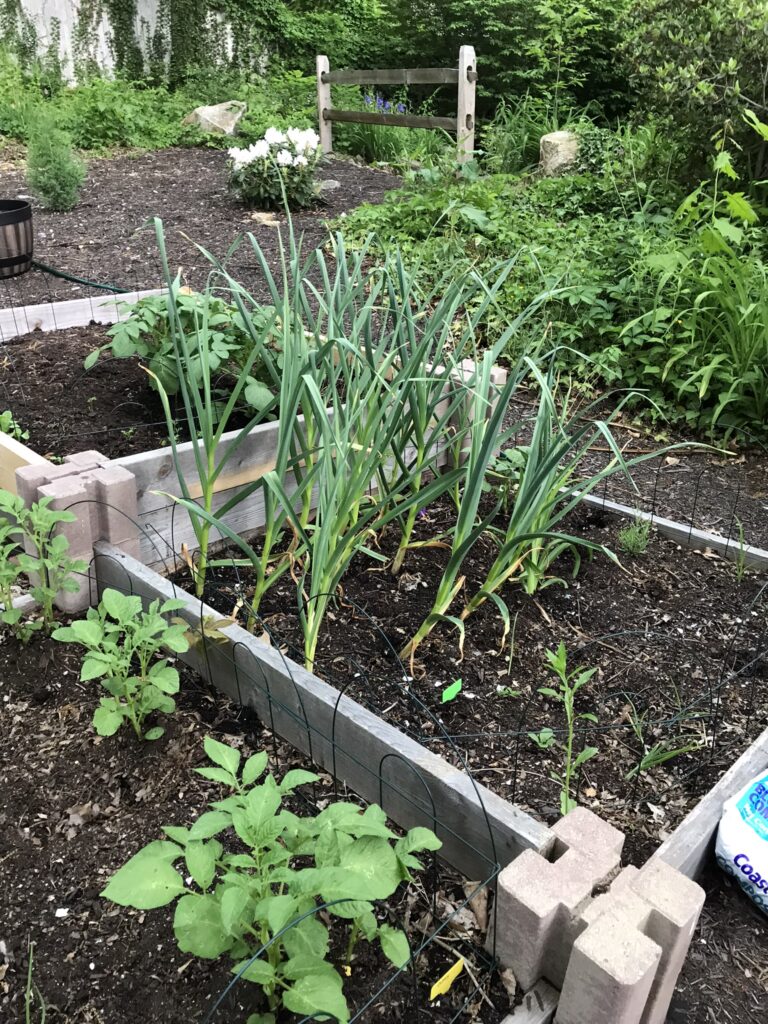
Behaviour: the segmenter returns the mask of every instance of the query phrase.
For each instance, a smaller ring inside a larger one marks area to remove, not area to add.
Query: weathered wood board
[[[0,487],[16,495],[17,491],[15,477],[16,470],[26,465],[47,465],[48,460],[8,434],[0,432]]]
[[[618,503],[591,493],[582,498],[585,504],[624,518],[650,520],[655,528],[661,533],[685,547],[698,550],[710,549],[733,561],[743,556],[745,567],[768,571],[768,551],[747,544],[741,545],[736,537],[725,537]]]
[[[0,343],[34,331],[48,332],[71,327],[84,326],[92,322],[110,324],[123,320],[127,315],[120,310],[121,303],[133,303],[145,297],[163,294],[166,289],[149,289],[113,295],[44,303],[0,310]]]
[[[440,856],[471,879],[486,880],[495,875],[496,865],[504,866],[527,848],[548,854],[554,842],[550,829],[476,782],[465,772],[444,760],[235,624],[220,631],[226,640],[193,645],[182,658],[225,694],[253,708],[274,731],[367,800],[378,803],[403,827],[420,825],[434,828],[444,843]],[[178,591],[170,582],[109,544],[96,542],[94,569],[99,588],[112,587],[141,596],[146,601],[179,597],[187,601],[180,613],[199,636],[206,618],[221,619],[218,614],[197,600]]]

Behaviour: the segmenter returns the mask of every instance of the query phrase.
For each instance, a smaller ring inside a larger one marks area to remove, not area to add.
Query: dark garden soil
[[[38,638],[26,649],[7,636],[0,645],[0,686],[3,726],[0,736],[0,785],[3,797],[0,813],[0,1020],[22,1021],[29,943],[34,943],[34,981],[48,1007],[47,1024],[191,1024],[202,1019],[231,979],[226,961],[207,962],[178,952],[172,932],[172,908],[141,912],[116,907],[98,897],[110,874],[146,843],[160,837],[163,824],[189,824],[222,790],[191,771],[205,762],[202,745],[205,734],[242,747],[245,752],[267,748],[278,776],[291,766],[306,766],[296,754],[274,746],[271,737],[243,709],[232,707],[185,671],[177,713],[166,720],[167,733],[158,742],[141,744],[126,732],[108,739],[98,738],[90,725],[99,687],[78,681],[81,652],[70,646]],[[498,1024],[509,1002],[499,979],[483,970],[482,937],[474,914],[461,909],[454,922],[418,959],[415,998],[413,978],[398,977],[360,1018],[361,1023],[382,1020],[412,1024],[447,1023],[475,988],[466,972],[446,997],[429,1006],[428,989],[454,962],[460,950],[487,994],[473,994],[469,1004],[480,1007],[475,1020]],[[418,944],[466,901],[459,878],[443,869],[425,872],[413,886],[402,888],[383,909],[393,923],[405,924]],[[393,974],[391,967],[364,944],[345,989],[351,1006],[359,1010]],[[241,982],[214,1018],[215,1024],[242,1024],[258,1007],[258,988]],[[313,813],[336,797],[331,779],[323,774],[316,787],[308,787],[309,804],[297,798],[296,813]],[[286,1013],[280,1024],[299,1020]],[[439,921],[431,914],[434,895]]]
[[[166,444],[168,434],[161,404],[138,360],[132,359],[116,360],[106,352],[89,372],[82,367],[86,356],[108,340],[103,326],[92,325],[49,333],[36,332],[13,340],[0,347],[0,407],[12,410],[17,427],[30,435],[25,443],[40,454],[59,457],[79,451],[94,449],[111,458],[154,449]]]
[[[512,619],[512,645],[499,652],[503,623],[490,601],[468,620],[462,661],[455,629],[440,624],[417,652],[412,675],[395,657],[426,616],[447,555],[434,546],[410,552],[400,575],[393,578],[387,567],[361,556],[344,577],[343,596],[331,612],[320,643],[316,672],[454,762],[464,760],[477,779],[503,796],[551,822],[559,816],[558,785],[548,777],[562,765],[559,748],[540,749],[528,735],[549,727],[561,738],[564,722],[561,707],[536,691],[555,682],[545,667],[545,651],[565,642],[571,664],[598,668],[595,677],[577,698],[577,710],[596,714],[598,723],[580,722],[577,749],[594,744],[600,753],[585,766],[578,788],[580,800],[627,833],[626,859],[640,864],[768,722],[768,602],[761,599],[766,578],[749,573],[740,581],[730,562],[685,550],[655,535],[643,556],[624,558],[621,569],[603,555],[583,559],[577,579],[569,579],[574,560],[566,555],[554,568],[569,585],[552,584],[531,597],[510,586],[503,595]],[[266,627],[295,659],[302,660],[295,589],[287,573],[268,593],[259,612]],[[226,568],[212,571],[206,597],[218,610],[230,613],[238,597],[250,593],[246,570]],[[602,512],[575,513],[565,529],[615,549],[617,521]],[[627,780],[645,748],[661,743],[665,749],[696,748]],[[427,509],[418,525],[421,538],[433,537],[448,525],[453,509],[447,503]],[[490,564],[491,549],[480,544],[462,567],[473,593]],[[463,690],[454,700],[443,702],[443,691],[460,677]],[[395,552],[393,531],[383,537],[381,553]]]
[[[128,153],[110,158],[90,160],[88,176],[78,205],[69,213],[47,213],[33,200],[35,259],[58,270],[93,282],[113,284],[127,289],[156,288],[163,284],[154,229],[147,221],[158,216],[164,221],[170,270],[181,269],[187,285],[203,287],[210,266],[193,244],[197,243],[219,258],[225,257],[237,236],[252,231],[276,268],[278,257],[277,228],[263,223],[263,215],[238,203],[227,191],[226,151],[201,148],[176,148],[144,153]],[[338,185],[322,191],[318,204],[293,216],[296,233],[304,235],[307,251],[323,243],[329,235],[325,222],[365,202],[379,202],[387,190],[400,184],[393,175],[346,160],[333,159],[321,164],[317,177]],[[94,290],[33,269],[25,275],[0,283],[0,308],[96,295]],[[244,285],[266,298],[249,242],[229,262],[232,273]],[[22,170],[3,172],[2,191],[5,198],[29,197]],[[286,218],[280,212],[272,219],[283,226]]]
[[[666,1024],[760,1024],[768,1019],[768,918],[751,903],[730,879],[712,866],[700,881],[707,893],[707,900],[674,996]]]

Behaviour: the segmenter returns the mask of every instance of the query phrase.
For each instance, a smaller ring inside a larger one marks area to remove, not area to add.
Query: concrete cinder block
[[[497,954],[504,966],[510,967],[523,989],[531,988],[541,977],[559,988],[563,983],[573,943],[586,926],[581,918],[595,887],[608,884],[618,871],[624,838],[621,832],[604,822],[586,808],[577,808],[554,826],[556,842],[551,862],[532,851],[526,851],[502,871],[498,879],[495,940]]]
[[[576,1024],[588,1019],[593,1024],[664,1024],[676,982],[685,959],[706,895],[700,886],[661,861],[651,861],[644,868],[626,867],[606,892],[584,907],[581,916],[582,938],[591,935],[589,942],[576,941],[572,958],[568,966],[557,1021],[561,1024]],[[627,990],[629,979],[625,971],[623,958],[626,951],[634,943],[646,948],[649,941],[658,949],[658,958],[648,990],[644,976],[634,982],[644,1001],[638,1016],[636,1010],[640,995],[630,995]],[[579,1016],[582,1004],[591,1005],[595,989],[582,990],[584,986],[594,985],[594,974],[599,969],[605,994],[606,1016],[596,1016],[592,1006],[589,1018]],[[612,920],[625,937],[625,945],[616,945],[612,933],[606,923]],[[584,959],[588,954],[596,959],[590,969],[584,972]],[[610,1016],[619,1013],[619,1006],[624,1016]]]
[[[641,869],[632,885],[632,889],[651,909],[644,926],[644,933],[662,948],[662,956],[641,1024],[664,1024],[677,980],[685,960],[705,899],[705,892],[702,887],[662,861],[652,860]]]
[[[641,1024],[649,996],[663,952],[657,944],[629,924],[622,907],[602,914],[574,943],[561,993],[555,1020],[556,1024]],[[641,901],[630,895],[624,897],[629,903]]]
[[[93,544],[90,513],[88,503],[88,491],[85,484],[77,474],[50,482],[40,487],[38,493],[40,498],[51,497],[50,507],[55,510],[69,510],[76,517],[73,522],[58,524],[54,533],[65,535],[69,543],[68,557],[77,560],[83,560],[89,565],[93,555]],[[78,575],[73,577],[78,586],[78,591],[70,593],[62,590],[57,596],[56,603],[60,610],[70,613],[81,611],[90,605],[90,589],[87,575]]]
[[[93,468],[108,465],[110,461],[107,457],[95,450],[88,450],[64,456],[64,464],[72,464],[82,469]]]
[[[138,511],[136,479],[132,473],[120,466],[112,465],[96,470],[89,474],[95,485],[95,496],[98,525],[94,538],[108,541],[125,550],[124,543],[138,542],[138,527],[137,523]]]
[[[80,470],[72,465],[51,463],[47,465],[30,465],[22,467],[16,470],[15,477],[17,492],[28,507],[39,500],[38,489],[42,486],[55,480],[75,475]]]

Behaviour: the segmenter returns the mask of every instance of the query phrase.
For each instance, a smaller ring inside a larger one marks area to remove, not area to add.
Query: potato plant
[[[290,770],[279,781],[267,772],[268,755],[261,751],[244,761],[237,750],[207,737],[203,744],[211,765],[194,770],[206,778],[224,784],[230,795],[216,801],[189,827],[165,826],[166,839],[154,841],[138,852],[114,874],[101,895],[117,904],[147,910],[176,903],[173,928],[180,951],[207,959],[229,956],[233,973],[261,987],[265,1009],[249,1016],[246,1024],[275,1024],[281,1007],[296,1014],[346,1023],[351,1015],[343,992],[343,975],[348,974],[359,938],[378,942],[384,955],[399,969],[411,959],[407,935],[377,916],[375,902],[388,899],[423,866],[414,854],[442,846],[432,831],[416,827],[400,838],[387,826],[385,811],[373,804],[364,810],[350,802],[331,803],[315,817],[297,815],[283,805],[297,787],[316,781],[318,777],[304,770]],[[332,961],[329,916],[348,923],[346,953]]]
[[[165,647],[178,654],[188,650],[189,643],[185,636],[186,624],[168,622],[163,616],[184,606],[183,600],[154,601],[143,612],[141,597],[125,595],[116,590],[106,589],[98,608],[89,608],[85,619],[77,620],[53,633],[55,640],[78,643],[86,649],[80,675],[81,682],[100,678],[110,696],[102,697],[92,720],[98,735],[109,736],[114,735],[125,722],[129,722],[139,739],[155,740],[163,734],[164,728],[156,725],[144,732],[145,719],[153,712],[171,713],[176,709],[173,696],[179,689],[179,673],[164,657],[156,661],[156,655]]]

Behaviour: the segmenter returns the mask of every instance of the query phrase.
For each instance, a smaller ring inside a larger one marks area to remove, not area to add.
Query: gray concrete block
[[[542,978],[559,988],[563,983],[573,943],[586,926],[582,919],[595,887],[608,884],[618,871],[624,835],[584,808],[578,808],[553,826],[556,839],[552,862],[533,852],[525,852],[502,871],[498,879],[495,942],[497,954],[503,965],[512,969],[520,985],[527,990]]]
[[[556,1024],[641,1024],[648,999],[662,954],[661,947],[630,925],[621,909],[602,914],[574,943],[555,1018]]]
[[[69,558],[85,561],[89,565],[93,556],[93,544],[87,487],[78,475],[70,475],[39,487],[38,492],[40,498],[51,497],[50,507],[55,510],[70,510],[76,518],[73,522],[58,524],[54,533],[64,535],[69,543]],[[88,578],[79,575],[73,577],[78,586],[78,591],[71,593],[62,590],[57,596],[56,605],[60,610],[70,613],[80,611],[89,606],[91,597]]]
[[[73,464],[81,469],[85,469],[106,466],[111,460],[96,450],[87,450],[64,456],[64,464]]]
[[[136,478],[131,472],[121,466],[111,465],[88,474],[95,484],[95,499],[97,503],[98,525],[98,535],[94,534],[94,539],[106,540],[122,549],[124,542],[137,542],[139,529],[137,525],[138,515]]]

